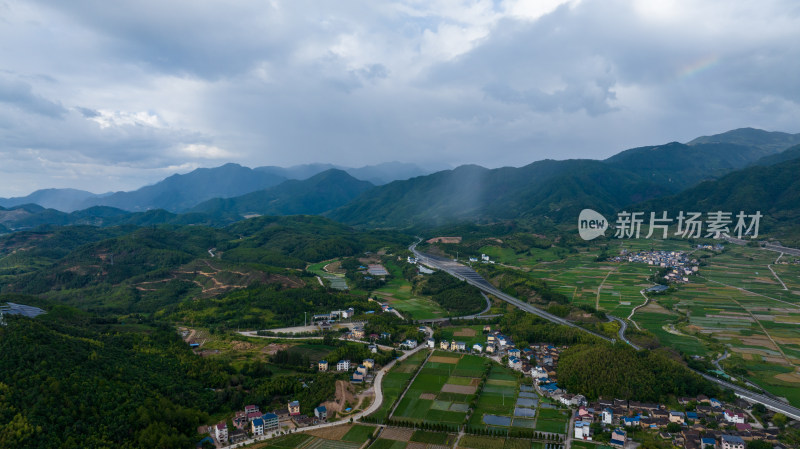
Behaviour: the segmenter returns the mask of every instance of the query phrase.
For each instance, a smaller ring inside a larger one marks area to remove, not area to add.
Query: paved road
[[[776,252],[780,252],[796,256],[800,256],[800,249],[792,248],[774,244],[766,243],[762,243],[760,248],[767,250]],[[727,237],[724,239],[730,243],[741,245],[745,245],[753,240],[738,239],[733,237]]]
[[[620,318],[612,315],[605,315],[611,320],[617,321],[620,325],[619,334],[620,339],[635,349],[640,351],[641,347],[633,343],[626,338],[625,333],[627,329],[628,323]]]
[[[430,255],[417,251],[416,243],[409,248],[422,263],[446,272],[475,286],[485,292],[493,295],[523,310],[537,315],[550,321],[579,329],[603,339],[611,342],[609,338],[588,330],[566,320],[541,310],[529,304],[519,300],[498,290],[473,270],[450,260]],[[768,409],[782,413],[791,418],[800,420],[800,409],[792,406],[773,398],[759,394],[696,370],[695,372],[708,380],[726,388],[733,390],[736,395],[749,401],[762,404]],[[635,348],[639,349],[624,337],[623,341]],[[622,335],[625,331],[621,328]],[[782,250],[787,248],[781,246]]]
[[[423,343],[416,348],[406,352],[402,355],[379,370],[376,375],[373,384],[375,398],[372,404],[366,409],[351,416],[345,417],[348,418],[340,421],[319,424],[297,429],[293,432],[302,432],[347,424],[349,424],[351,419],[354,422],[377,411],[381,406],[383,401],[382,382],[383,376],[398,362],[404,360],[413,354],[427,348]],[[225,449],[241,447],[261,441],[281,436],[281,432],[273,432],[262,436],[246,440],[242,442],[227,446],[220,448]],[[426,332],[429,338],[433,336],[433,330],[426,326]]]
[[[485,292],[511,304],[522,310],[532,313],[552,322],[563,325],[580,329],[597,337],[608,341],[612,339],[581,327],[565,319],[552,314],[538,308],[528,303],[522,301],[499,290],[487,281],[471,268],[451,260],[426,254],[416,250],[416,243],[409,248],[415,255],[421,263],[446,272],[457,278],[461,279]]]

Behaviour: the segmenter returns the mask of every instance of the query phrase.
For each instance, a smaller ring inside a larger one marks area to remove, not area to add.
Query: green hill
[[[370,182],[358,180],[342,170],[330,169],[302,181],[294,180],[285,181],[277,186],[228,199],[217,198],[201,203],[188,212],[202,213],[224,220],[237,221],[248,215],[279,215],[320,214],[345,204],[373,186]]]
[[[674,142],[664,145],[629,149],[607,159],[606,162],[618,168],[634,172],[659,185],[669,186],[676,191],[693,186],[704,180],[715,179],[734,170],[742,168],[764,156],[766,151],[757,147],[726,143],[701,143],[690,145]]]
[[[760,233],[772,231],[778,236],[796,241],[798,237],[797,223],[800,218],[800,179],[797,175],[800,171],[800,158],[768,166],[754,166],[731,173],[717,180],[704,182],[679,194],[656,199],[637,206],[638,210],[653,211],[666,210],[674,214],[681,210],[707,212],[720,210],[737,214],[740,210],[750,214],[760,210],[764,217],[761,221]]]
[[[619,206],[648,199],[671,191],[648,181],[636,174],[621,170],[600,161],[586,160],[572,160],[562,161],[544,160],[519,168],[510,167],[491,169],[470,165],[404,181],[398,181],[369,190],[348,204],[327,214],[333,219],[354,225],[399,228],[441,225],[461,221],[490,221],[501,219],[536,217],[559,221],[577,214],[585,206],[601,211],[612,210]]]
[[[800,134],[791,134],[783,132],[773,132],[752,128],[740,128],[715,135],[699,137],[689,142],[688,145],[694,145],[712,143],[723,143],[740,145],[758,148],[765,152],[764,155],[777,153],[795,145],[800,144]]]
[[[752,165],[766,166],[788,161],[796,159],[800,159],[800,145],[796,145],[776,154],[772,155],[761,158],[753,163]]]

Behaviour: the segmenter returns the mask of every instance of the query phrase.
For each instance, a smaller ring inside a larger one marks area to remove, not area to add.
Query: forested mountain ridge
[[[354,225],[399,228],[423,225],[441,225],[456,221],[505,219],[543,216],[559,221],[586,207],[609,211],[622,205],[654,197],[671,191],[644,179],[640,176],[593,160],[568,160],[564,161],[544,160],[519,168],[510,167],[491,169],[475,166],[462,166],[455,169],[405,181],[398,181],[367,191],[350,203],[327,214],[333,219]]]
[[[305,180],[290,180],[270,188],[227,199],[217,198],[206,201],[190,209],[188,212],[203,213],[221,220],[237,221],[248,215],[291,215],[302,214],[307,215],[320,214],[345,204],[373,186],[370,182],[357,180],[343,170],[331,169],[315,175]]]

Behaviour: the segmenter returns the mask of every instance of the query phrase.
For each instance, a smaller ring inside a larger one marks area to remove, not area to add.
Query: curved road
[[[451,260],[426,254],[416,250],[417,242],[409,247],[419,262],[441,270],[478,288],[484,292],[492,295],[515,306],[520,309],[537,315],[552,322],[563,325],[580,329],[599,338],[611,342],[610,338],[581,327],[567,320],[540,309],[528,303],[522,301],[499,290],[487,281],[471,268]]]
[[[564,319],[546,312],[500,291],[472,269],[451,260],[426,254],[416,250],[417,242],[409,247],[419,261],[434,268],[440,269],[457,278],[464,280],[485,292],[493,295],[523,310],[537,315],[552,322],[576,328],[610,342],[609,338],[586,329]],[[693,370],[706,379],[723,387],[733,390],[736,395],[751,402],[760,403],[770,410],[782,413],[793,419],[800,420],[800,409],[773,398],[760,394],[751,391],[709,375],[700,371]],[[640,349],[624,337],[624,332],[628,325],[620,327],[620,338],[634,348]],[[785,247],[778,247],[785,252],[791,254]],[[625,321],[615,317],[610,317],[622,323]]]
[[[294,433],[301,432],[342,425],[349,424],[351,420],[354,422],[377,411],[381,406],[383,401],[382,382],[383,376],[398,362],[404,360],[417,352],[427,348],[426,344],[421,344],[414,349],[408,351],[379,370],[376,375],[373,384],[375,399],[368,408],[349,417],[345,420],[314,425],[294,430]],[[222,449],[238,448],[261,441],[274,438],[282,435],[280,431],[267,434],[260,437],[248,439],[242,442],[222,447]],[[433,330],[426,326],[426,332],[429,338],[433,336]]]

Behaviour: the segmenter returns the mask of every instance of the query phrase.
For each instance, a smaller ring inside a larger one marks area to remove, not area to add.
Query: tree
[[[777,413],[773,416],[772,421],[778,428],[783,429],[785,426],[787,422],[787,416],[781,413]]]
[[[667,425],[666,430],[671,433],[677,433],[681,431],[681,425],[675,422],[671,422]]]

